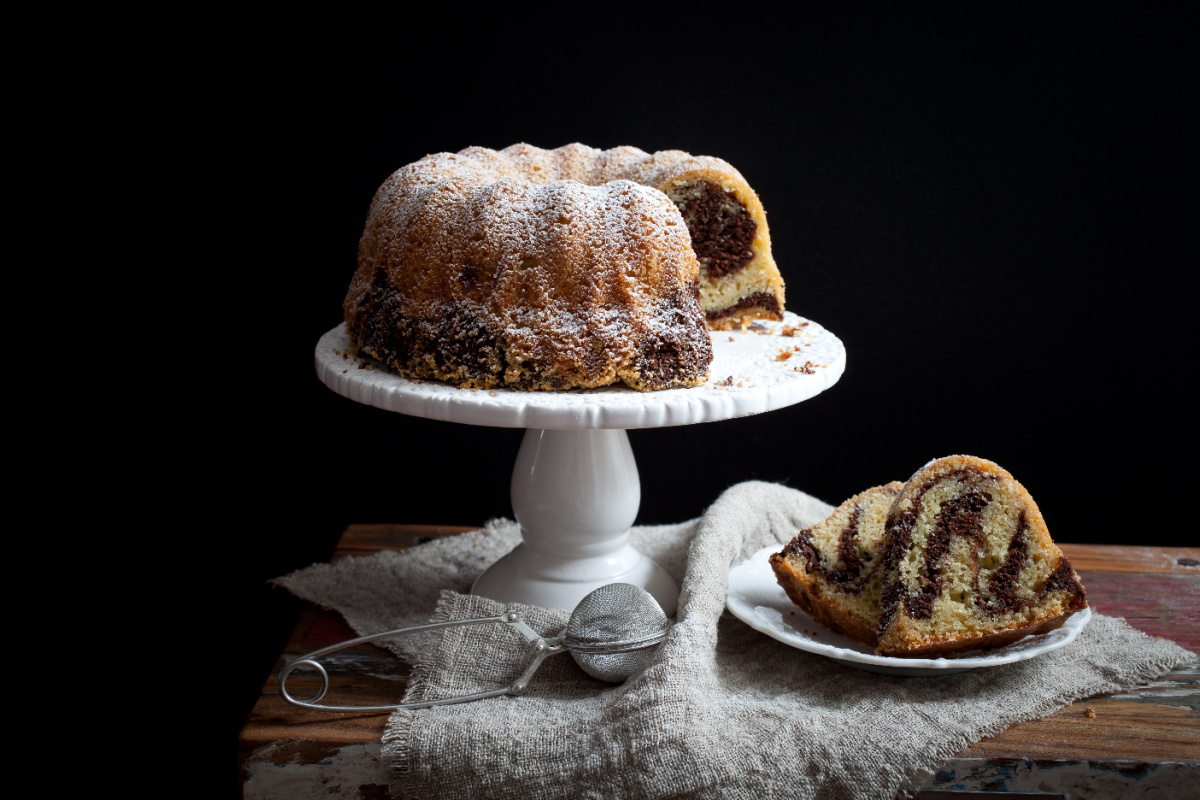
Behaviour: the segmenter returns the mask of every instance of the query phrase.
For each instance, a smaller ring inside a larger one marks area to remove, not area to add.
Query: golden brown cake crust
[[[693,386],[704,382],[712,355],[704,314],[713,304],[701,296],[715,291],[726,301],[729,287],[739,282],[754,290],[749,307],[723,312],[722,322],[757,316],[781,318],[783,295],[760,202],[739,173],[724,161],[671,150],[652,154],[628,146],[603,151],[576,144],[549,151],[523,144],[496,151],[476,147],[431,155],[398,170],[376,191],[359,248],[359,264],[344,303],[347,330],[358,349],[410,377],[442,379],[462,386],[549,389],[601,386],[621,381],[640,390]],[[728,273],[701,281],[705,259]],[[680,208],[700,220],[690,233]],[[709,243],[701,260],[693,248],[703,239]],[[709,199],[697,205],[698,191]]]
[[[865,621],[858,615],[851,613],[824,592],[819,585],[810,580],[807,572],[794,566],[779,552],[769,558],[778,582],[792,602],[817,622],[829,629],[856,641],[872,646],[877,645],[876,625]]]
[[[877,647],[877,652],[881,655],[910,658],[937,658],[968,650],[990,650],[1006,646],[1027,636],[1045,633],[1060,628],[1075,611],[1072,610],[1028,624],[1015,625],[987,632],[978,632],[960,636],[952,640],[945,639],[931,641],[918,635],[914,631],[904,630],[905,624],[901,622],[886,646]]]

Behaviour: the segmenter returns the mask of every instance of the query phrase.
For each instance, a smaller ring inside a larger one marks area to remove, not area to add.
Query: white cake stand
[[[482,574],[471,592],[497,600],[570,610],[592,589],[616,581],[645,587],[672,616],[679,596],[676,584],[656,563],[629,545],[629,533],[640,504],[640,480],[626,430],[712,422],[771,411],[809,399],[833,385],[844,372],[846,356],[841,340],[817,324],[786,312],[784,322],[759,323],[746,332],[713,332],[714,360],[705,386],[642,393],[623,386],[553,392],[460,389],[440,382],[411,380],[398,376],[376,362],[363,362],[348,353],[351,346],[342,324],[320,338],[315,353],[317,376],[335,392],[352,400],[387,410],[432,419],[485,426],[526,428],[511,480],[512,505],[524,542]]]

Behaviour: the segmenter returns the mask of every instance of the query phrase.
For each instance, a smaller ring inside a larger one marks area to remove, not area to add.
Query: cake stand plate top
[[[619,384],[602,388],[559,392],[465,389],[437,381],[411,380],[397,375],[375,360],[355,357],[343,324],[322,335],[315,350],[316,371],[330,389],[352,400],[390,411],[431,419],[487,426],[561,430],[654,428],[723,420],[766,412],[804,401],[834,385],[845,369],[846,353],[842,342],[824,327],[786,311],[782,322],[759,322],[744,331],[712,331],[714,358],[706,383],[694,388],[640,392]]]

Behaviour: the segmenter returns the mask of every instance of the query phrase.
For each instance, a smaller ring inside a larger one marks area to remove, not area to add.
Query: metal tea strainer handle
[[[509,610],[497,616],[433,623],[390,630],[353,639],[319,649],[287,662],[281,670],[278,680],[279,693],[288,703],[309,709],[340,712],[380,712],[401,709],[419,709],[508,695],[518,695],[525,691],[532,676],[546,658],[567,650],[584,671],[601,680],[620,683],[648,666],[657,647],[666,637],[672,624],[650,594],[640,587],[616,583],[600,587],[585,597],[572,613],[567,627],[556,637],[544,637],[527,625],[517,611]],[[508,687],[449,698],[378,706],[337,706],[319,704],[329,689],[329,674],[316,659],[345,648],[397,635],[432,631],[451,627],[490,623],[506,624],[517,630],[531,645],[534,656],[519,678]],[[302,666],[315,669],[321,677],[321,689],[309,700],[298,700],[287,690],[286,681],[291,672]]]

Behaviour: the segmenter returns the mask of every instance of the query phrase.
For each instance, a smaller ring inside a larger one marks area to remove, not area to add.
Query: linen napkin
[[[647,669],[617,686],[588,677],[567,654],[547,659],[523,695],[391,714],[384,737],[384,753],[394,766],[394,792],[405,797],[763,797],[879,798],[918,787],[949,757],[1019,721],[1041,717],[1074,700],[1137,685],[1197,658],[1187,650],[1132,629],[1121,620],[1096,614],[1072,645],[1024,662],[936,677],[900,677],[869,673],[787,646],[748,627],[723,610],[729,568],[763,547],[788,542],[798,530],[824,520],[834,508],[795,489],[753,481],[729,488],[699,519],[682,524],[634,528],[632,544],[653,558],[682,585],[677,622]],[[340,612],[360,635],[409,624],[501,614],[504,604],[466,594],[477,574],[521,541],[517,523],[495,519],[483,529],[400,551],[312,566],[277,581],[301,597]],[[386,643],[415,666],[404,701],[434,699],[510,686],[531,657],[525,640],[504,625],[464,626]],[[565,626],[569,613],[515,605],[538,632],[554,636]]]

